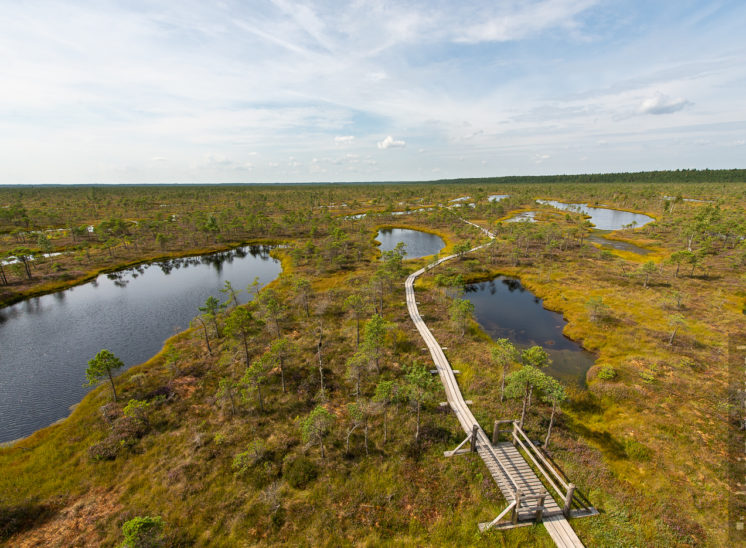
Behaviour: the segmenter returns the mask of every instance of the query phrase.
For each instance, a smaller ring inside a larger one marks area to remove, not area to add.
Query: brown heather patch
[[[70,502],[57,513],[53,518],[31,530],[17,535],[9,539],[7,545],[19,548],[46,547],[84,547],[100,545],[103,539],[103,526],[113,521],[114,517],[122,513],[123,508],[119,501],[119,494],[115,491],[108,490],[104,488],[95,488],[84,495]]]
[[[173,389],[181,399],[187,399],[191,397],[197,389],[198,378],[191,376],[175,378],[172,382]]]

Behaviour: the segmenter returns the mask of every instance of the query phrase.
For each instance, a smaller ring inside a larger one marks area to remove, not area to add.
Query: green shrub
[[[223,445],[226,441],[226,437],[224,434],[220,433],[216,433],[213,438],[213,443],[218,446]]]
[[[641,378],[644,382],[649,384],[654,382],[655,381],[655,377],[654,373],[648,370],[645,370],[640,372],[640,376]]]
[[[303,488],[317,477],[318,473],[316,465],[310,460],[302,455],[285,461],[283,468],[283,476],[291,487],[299,489]]]
[[[163,532],[164,522],[160,516],[138,516],[127,521],[123,524],[122,529],[124,541],[119,548],[147,548],[163,546]]]
[[[264,459],[268,452],[265,443],[261,440],[255,440],[249,444],[247,451],[238,454],[234,456],[232,467],[238,473],[244,473],[251,467],[255,465]]]
[[[602,380],[606,380],[610,381],[616,378],[617,374],[615,370],[612,366],[606,365],[599,370],[598,374],[598,378]]]

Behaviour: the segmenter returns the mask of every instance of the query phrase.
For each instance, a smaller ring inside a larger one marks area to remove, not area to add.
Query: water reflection
[[[108,348],[122,359],[127,367],[145,361],[159,351],[165,339],[188,326],[189,322],[198,312],[197,307],[211,295],[222,297],[219,290],[227,279],[237,288],[246,288],[257,275],[262,286],[276,278],[281,269],[280,263],[269,255],[270,247],[251,246],[205,256],[163,260],[100,276],[88,283],[55,294],[34,298],[0,310],[0,442],[22,437],[67,415],[70,405],[78,402],[89,389],[82,387],[87,361],[103,348]],[[244,290],[240,300],[245,303],[251,296]]]
[[[475,305],[475,317],[482,328],[494,339],[507,338],[520,348],[525,348],[535,345],[543,346],[553,361],[547,372],[565,382],[585,387],[585,374],[595,361],[594,355],[584,350],[581,346],[563,335],[562,331],[566,323],[561,314],[544,309],[541,300],[523,286],[517,278],[499,276],[491,281],[467,285],[463,296]]]
[[[376,237],[377,241],[381,242],[380,249],[383,251],[389,251],[394,249],[399,242],[403,242],[406,246],[406,258],[409,259],[422,257],[436,254],[445,247],[445,243],[439,236],[421,231],[406,229],[384,229],[379,231]]]
[[[578,203],[567,203],[550,200],[535,200],[539,203],[568,211],[578,212],[590,216],[590,221],[598,230],[618,230],[628,227],[640,227],[654,221],[655,219],[647,215],[609,208],[593,207]]]

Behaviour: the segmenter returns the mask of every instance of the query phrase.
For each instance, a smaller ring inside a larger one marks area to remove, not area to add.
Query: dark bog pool
[[[90,389],[82,387],[87,361],[103,348],[111,350],[129,367],[147,360],[159,351],[165,339],[184,329],[199,312],[197,308],[211,295],[222,297],[219,290],[228,279],[234,287],[244,290],[241,296],[245,303],[248,299],[246,288],[257,275],[263,286],[276,278],[281,270],[280,262],[268,256],[270,248],[253,246],[216,254],[158,262],[99,277],[94,281],[67,290],[26,301],[0,310],[0,442],[21,438],[68,415],[70,406],[79,402]]]
[[[407,254],[405,258],[410,259],[433,255],[436,254],[445,247],[445,243],[439,236],[421,231],[406,229],[397,229],[384,229],[379,231],[376,237],[377,241],[381,242],[380,249],[383,251],[389,251],[394,249],[399,242],[403,242],[406,246],[405,249]]]
[[[608,231],[594,230],[592,234],[589,235],[588,240],[605,247],[609,247],[613,249],[635,253],[639,255],[648,255],[651,251],[645,248],[640,247],[628,242],[621,241],[610,239],[605,236],[610,232]]]
[[[543,308],[542,301],[528,290],[515,278],[500,276],[491,281],[467,285],[464,297],[474,304],[476,318],[482,328],[494,339],[507,338],[521,349],[536,345],[542,346],[550,355],[553,362],[547,372],[566,383],[585,387],[585,376],[588,369],[594,364],[595,358],[593,354],[584,350],[581,346],[563,335],[562,330],[566,324],[561,314]]]
[[[614,209],[598,207],[591,207],[584,204],[574,203],[567,203],[549,200],[537,200],[537,202],[563,210],[579,212],[590,216],[590,222],[599,230],[619,230],[625,227],[630,226],[637,228],[654,221],[655,219],[647,215]]]

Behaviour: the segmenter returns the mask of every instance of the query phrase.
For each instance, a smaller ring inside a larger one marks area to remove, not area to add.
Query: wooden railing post
[[[492,444],[496,446],[499,441],[499,421],[495,419],[493,427]]]
[[[471,451],[473,452],[477,452],[478,427],[478,425],[474,424],[472,429],[471,444]]]
[[[542,520],[544,511],[545,497],[547,496],[547,492],[543,492],[538,499],[537,503],[536,516],[536,521],[539,522]]]
[[[515,500],[516,504],[513,510],[512,518],[512,522],[514,525],[518,523],[520,506],[522,494],[521,490],[515,490]]]
[[[568,484],[568,488],[564,503],[563,512],[566,518],[570,517],[571,506],[574,493],[576,486],[572,483]]]
[[[511,440],[514,446],[518,447],[518,425],[516,421],[514,421],[513,424],[512,440]]]

